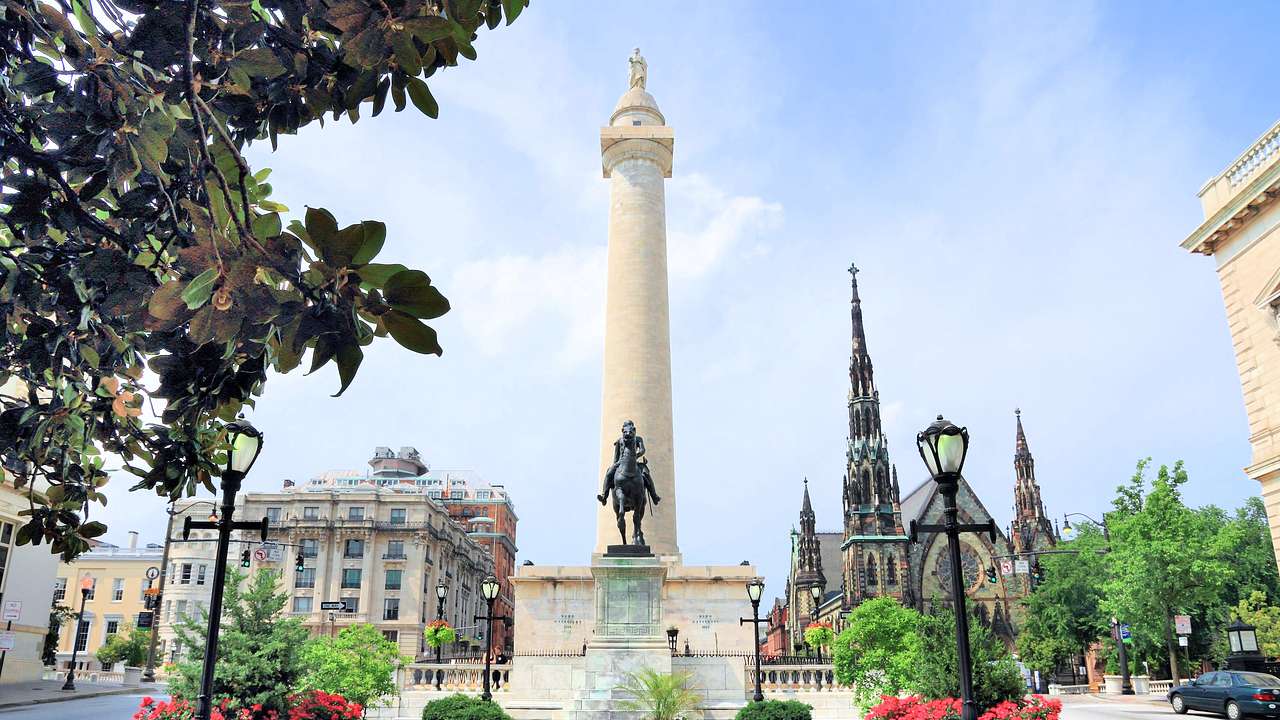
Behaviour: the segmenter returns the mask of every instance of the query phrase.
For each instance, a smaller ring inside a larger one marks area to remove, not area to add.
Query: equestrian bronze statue
[[[661,500],[655,490],[645,457],[645,448],[643,438],[637,435],[634,423],[628,420],[623,423],[621,437],[615,442],[614,462],[605,475],[603,492],[596,497],[603,506],[611,497],[623,546],[627,544],[625,512],[631,511],[634,532],[632,545],[646,546],[642,525],[646,509],[646,496],[656,506]]]

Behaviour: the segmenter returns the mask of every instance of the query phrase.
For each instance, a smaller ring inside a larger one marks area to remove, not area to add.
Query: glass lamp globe
[[[488,575],[481,583],[481,592],[483,597],[487,600],[494,600],[498,596],[500,587],[497,578],[492,575]]]
[[[967,429],[958,427],[938,415],[936,421],[917,435],[917,444],[920,454],[932,476],[961,474],[968,447],[968,436]]]

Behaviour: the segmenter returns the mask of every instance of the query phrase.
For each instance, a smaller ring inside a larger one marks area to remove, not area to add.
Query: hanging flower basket
[[[431,648],[436,649],[452,643],[456,641],[457,637],[456,631],[444,620],[435,620],[427,625],[425,633],[426,642]]]
[[[806,642],[810,647],[819,648],[828,646],[834,639],[834,632],[830,623],[820,622],[809,623],[804,632],[804,638]]]

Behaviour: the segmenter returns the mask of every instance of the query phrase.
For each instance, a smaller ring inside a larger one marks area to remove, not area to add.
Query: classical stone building
[[[912,522],[935,524],[942,523],[942,500],[932,480],[925,479],[903,498],[881,421],[880,399],[866,337],[856,267],[850,267],[852,281],[849,422],[842,492],[842,532],[819,532],[806,479],[798,531],[792,531],[792,559],[786,594],[786,627],[792,651],[803,648],[803,628],[816,619],[829,622],[839,631],[845,613],[870,598],[889,597],[924,611],[935,601],[949,602],[951,569],[944,535],[923,535],[919,543],[911,543],[906,530]],[[1016,411],[1014,467],[1014,518],[1006,532],[997,532],[994,542],[985,535],[966,534],[962,539],[962,561],[967,595],[979,618],[1009,642],[1017,632],[1016,600],[1029,592],[1029,574],[1017,572],[1019,555],[1030,564],[1036,551],[1047,549],[1056,542],[1056,532],[1045,512],[1020,412]],[[963,478],[958,496],[961,523],[983,523],[993,517]],[[821,587],[821,600],[815,608],[811,587]],[[996,572],[996,583],[987,581],[988,569]]]
[[[147,569],[160,567],[163,547],[155,544],[137,547],[137,532],[131,532],[129,546],[123,548],[105,543],[100,543],[71,562],[59,564],[54,585],[53,602],[79,612],[81,607],[80,583],[89,577],[93,582],[93,589],[85,600],[83,615],[62,624],[59,637],[57,656],[58,667],[67,667],[75,649],[77,669],[103,669],[93,655],[111,635],[128,631],[136,625],[138,616],[144,609],[144,591],[152,584],[145,576]],[[213,575],[210,567],[200,577],[202,584]]]
[[[1259,483],[1272,531],[1273,543],[1280,554],[1280,201],[1280,122],[1276,123],[1219,174],[1208,181],[1199,192],[1205,220],[1180,245],[1190,252],[1212,256],[1220,282],[1248,418],[1252,458],[1244,472]]]
[[[394,454],[382,447],[374,455],[369,473],[331,472],[300,485],[287,481],[280,492],[246,494],[238,513],[243,517],[267,517],[271,522],[271,539],[286,544],[277,555],[252,559],[253,566],[280,570],[290,595],[288,611],[301,618],[312,633],[335,633],[351,623],[371,623],[400,645],[402,652],[413,657],[428,655],[422,628],[437,616],[436,584],[442,580],[448,588],[444,618],[464,636],[475,639],[487,633],[472,619],[485,608],[478,588],[483,577],[495,572],[494,561],[482,543],[452,517],[436,493],[443,489],[443,478],[433,477],[415,449],[406,447]],[[335,612],[322,610],[321,602],[343,602],[344,610]],[[295,572],[295,558],[300,551],[304,570]],[[244,549],[257,548],[255,539],[245,539]],[[449,648],[457,653],[465,647]]]

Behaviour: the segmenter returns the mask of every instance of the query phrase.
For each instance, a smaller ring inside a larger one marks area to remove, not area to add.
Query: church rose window
[[[968,545],[961,547],[961,560],[964,576],[964,587],[971,589],[978,581],[981,573],[980,568],[981,563],[976,553]],[[937,555],[935,563],[935,571],[945,593],[949,595],[951,578],[951,567],[948,553],[944,550]]]

